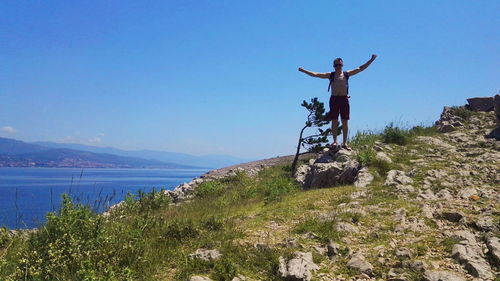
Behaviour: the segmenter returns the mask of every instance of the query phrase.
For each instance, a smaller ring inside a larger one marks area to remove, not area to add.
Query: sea
[[[73,168],[0,168],[0,227],[6,227],[10,229],[29,229],[38,227],[46,221],[45,217],[48,212],[57,212],[60,208],[62,194],[69,194],[73,202],[87,205],[97,212],[103,212],[113,205],[123,200],[127,194],[137,195],[141,192],[150,192],[154,190],[158,191],[162,189],[171,190],[181,183],[188,182],[192,179],[201,175],[208,171],[207,169],[139,169]]]

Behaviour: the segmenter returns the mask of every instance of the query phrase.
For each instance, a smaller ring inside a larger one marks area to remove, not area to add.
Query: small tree
[[[325,112],[324,104],[318,101],[318,98],[312,98],[310,104],[304,100],[301,106],[305,107],[309,112],[305,126],[301,129],[295,157],[292,164],[292,177],[295,173],[300,151],[301,146],[305,148],[310,152],[317,152],[321,150],[324,146],[323,144],[328,142],[328,137],[331,133],[331,129],[329,127],[326,131],[320,128],[330,123],[330,121],[327,114]],[[305,137],[303,135],[305,130],[310,127],[315,127],[318,129],[313,134]]]

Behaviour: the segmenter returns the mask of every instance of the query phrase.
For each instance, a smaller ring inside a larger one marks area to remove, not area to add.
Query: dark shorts
[[[349,116],[350,110],[349,101],[347,96],[333,96],[333,94],[330,98],[329,102],[330,110],[330,117],[329,115],[330,120],[338,120],[338,117],[340,113],[340,115],[342,120],[349,120],[350,116],[350,114]]]

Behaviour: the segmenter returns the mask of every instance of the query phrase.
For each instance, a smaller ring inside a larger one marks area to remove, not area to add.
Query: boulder
[[[319,269],[319,268],[313,261],[311,252],[303,253],[305,252],[294,252],[294,258],[287,261],[281,256],[279,258],[279,272],[282,278],[286,280],[295,281],[307,281],[311,280],[312,275],[311,271],[315,271]]]
[[[498,267],[500,266],[500,239],[497,237],[488,237],[486,241],[487,246],[489,251],[488,253],[495,265]]]
[[[205,249],[199,248],[201,249],[197,249],[195,253],[190,254],[188,257],[192,259],[200,259],[206,261],[216,260],[222,256],[219,252],[219,251],[214,249],[212,250]]]
[[[452,252],[452,257],[462,264],[467,272],[473,276],[484,279],[489,280],[493,278],[493,274],[491,268],[489,264],[486,260],[480,245],[477,242],[473,234],[467,231],[457,231],[452,235],[456,238],[462,238],[460,242],[454,245]]]
[[[466,281],[466,279],[451,272],[447,271],[426,271],[423,276],[423,280],[426,281]]]
[[[364,167],[359,170],[355,180],[354,185],[357,187],[365,187],[367,186],[373,181],[374,177],[369,171],[367,167]]]
[[[485,112],[492,111],[494,108],[494,98],[492,97],[474,97],[476,98],[471,98],[467,99],[469,108],[474,111],[481,111]]]
[[[365,274],[369,276],[373,276],[373,267],[369,262],[365,260],[364,256],[361,254],[355,254],[347,263],[347,267]]]
[[[496,140],[500,140],[500,96],[498,93],[494,98],[494,112],[496,117],[496,121],[497,127],[489,133],[486,137],[489,138],[495,138]]]

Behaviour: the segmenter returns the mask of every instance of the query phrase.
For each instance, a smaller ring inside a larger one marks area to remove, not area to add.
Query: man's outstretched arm
[[[320,78],[328,78],[330,77],[330,73],[319,73],[313,72],[306,70],[301,67],[298,70],[309,75],[310,76]]]
[[[364,64],[357,68],[352,70],[347,71],[349,75],[350,76],[354,75],[364,70],[374,61],[377,56],[378,55],[373,54],[372,55],[371,59]]]

